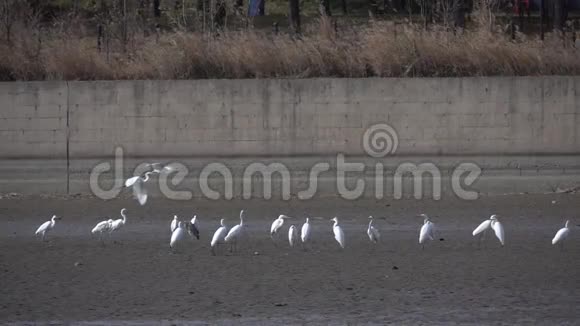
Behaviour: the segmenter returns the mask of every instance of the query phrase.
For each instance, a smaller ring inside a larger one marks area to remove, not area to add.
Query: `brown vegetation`
[[[3,38],[0,44],[0,80],[54,80],[141,79],[251,78],[284,77],[341,77],[460,76],[569,74],[580,74],[580,53],[568,39],[549,35],[544,42],[535,36],[517,35],[513,41],[506,28],[496,25],[488,13],[481,13],[465,31],[459,31],[440,25],[429,25],[426,30],[423,25],[374,21],[355,26],[342,23],[336,28],[329,18],[321,18],[317,23],[306,26],[304,33],[299,37],[284,33],[276,34],[250,28],[235,31],[227,30],[216,33],[178,29],[156,33],[131,32],[130,37],[125,36],[102,41],[99,49],[96,35],[77,22],[38,28],[38,24],[15,24],[11,31],[10,39]]]

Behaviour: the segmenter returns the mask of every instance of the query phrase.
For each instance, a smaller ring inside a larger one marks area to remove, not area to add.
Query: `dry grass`
[[[427,31],[415,26],[373,22],[366,26],[355,29],[340,29],[337,33],[330,21],[322,20],[318,26],[310,26],[300,39],[283,34],[277,35],[251,30],[224,33],[213,37],[201,33],[167,32],[159,37],[134,37],[124,53],[118,43],[112,42],[109,51],[97,51],[95,38],[45,31],[40,43],[37,36],[24,32],[15,37],[11,44],[0,43],[0,80],[32,80],[159,79],[310,77],[347,77],[454,76],[525,75],[580,74],[580,51],[554,37],[544,42],[519,35],[515,42],[503,31],[492,31],[487,27],[476,28],[457,34],[436,26]]]

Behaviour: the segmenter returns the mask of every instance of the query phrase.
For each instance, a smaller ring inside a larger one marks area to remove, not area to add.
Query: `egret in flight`
[[[174,170],[170,165],[166,165],[164,166],[160,163],[149,163],[145,165],[152,170],[149,172],[154,173],[160,174],[163,172],[170,172]]]
[[[52,216],[51,220],[44,222],[37,230],[36,229],[35,236],[41,235],[42,242],[43,241],[45,240],[46,233],[53,229],[55,225],[56,220],[60,220],[61,218],[54,215]]]
[[[305,222],[302,226],[301,231],[301,240],[303,247],[308,240],[309,242],[311,232],[311,228],[309,220],[309,218],[307,217]]]
[[[371,216],[369,216],[370,221],[368,226],[367,233],[368,236],[370,241],[374,243],[376,243],[380,241],[380,234],[378,230],[372,225],[373,221],[373,217]]]
[[[279,229],[280,230],[284,223],[284,220],[289,218],[291,218],[285,215],[279,215],[279,217],[272,222],[270,232],[271,239],[274,240],[274,235],[278,233]]]
[[[491,228],[492,217],[493,218],[497,217],[495,216],[497,215],[491,215],[489,219],[485,220],[482,222],[473,230],[472,235],[475,236],[479,234],[478,246],[480,246],[482,241],[484,241],[487,230]]]
[[[223,217],[220,221],[220,225],[221,225],[215,232],[213,236],[210,244],[211,248],[211,251],[214,256],[216,255],[214,248],[221,243],[224,242],[224,239],[227,233],[227,228],[224,222],[224,221]]]
[[[570,232],[569,224],[569,220],[567,220],[564,227],[558,230],[555,236],[552,241],[552,244],[555,245],[560,242],[560,249],[563,250],[564,242],[564,241],[568,236]]]
[[[335,217],[330,221],[334,221],[333,230],[335,240],[336,240],[342,249],[346,248],[345,247],[345,238],[344,233],[341,227],[338,225],[338,221],[337,217]]]
[[[424,249],[425,242],[427,239],[432,240],[434,240],[434,224],[431,222],[429,217],[425,214],[421,214],[420,217],[424,217],[424,223],[421,228],[420,230],[419,239],[419,244],[423,245],[422,246],[422,249]]]
[[[230,244],[230,252],[234,252],[233,251],[235,247],[235,251],[237,251],[237,243],[239,239],[241,236],[243,229],[243,224],[244,210],[240,210],[240,223],[231,228],[227,234],[224,239],[225,242],[229,242]]]
[[[296,240],[298,236],[297,231],[297,229],[295,225],[291,225],[289,228],[288,234],[288,238],[290,247],[293,247]]]
[[[505,243],[505,239],[504,230],[503,226],[497,218],[497,215],[493,215],[490,217],[491,223],[491,228],[493,229],[496,236],[500,242],[502,247],[503,247]]]
[[[147,172],[142,176],[135,176],[130,178],[125,181],[125,187],[132,187],[134,196],[138,201],[141,205],[145,205],[148,196],[145,186],[144,188],[144,183],[150,179],[150,175],[154,172]]]
[[[183,240],[186,231],[184,229],[183,222],[179,221],[178,224],[177,228],[172,232],[172,234],[170,242],[170,248],[174,250],[177,245],[177,243]]]
[[[189,223],[186,224],[187,231],[191,237],[196,237],[199,241],[200,237],[200,234],[198,229],[196,225],[197,220],[197,216],[194,216]]]

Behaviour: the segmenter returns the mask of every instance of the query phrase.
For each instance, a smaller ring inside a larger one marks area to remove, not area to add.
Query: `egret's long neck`
[[[370,228],[372,225],[373,220],[371,219],[369,222],[368,227]]]
[[[243,226],[243,215],[241,215],[240,218],[240,226]]]
[[[51,222],[54,224],[56,220],[56,216],[54,216],[51,218]]]
[[[220,222],[221,226],[224,227],[225,226],[224,219],[221,219]]]
[[[147,172],[146,174],[145,172],[145,179],[144,177],[143,182],[145,182],[149,180],[151,172]]]
[[[123,225],[126,221],[126,216],[123,208],[120,213],[123,219]]]
[[[333,228],[334,227],[338,226],[338,222],[336,219],[334,222]]]
[[[565,224],[565,228],[568,228],[569,226],[569,220],[567,220]]]
[[[309,218],[306,218],[306,222],[308,225],[309,221]]]

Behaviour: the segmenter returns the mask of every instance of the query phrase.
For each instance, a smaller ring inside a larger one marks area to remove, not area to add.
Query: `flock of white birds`
[[[217,246],[224,243],[230,244],[230,252],[237,251],[237,244],[244,230],[244,210],[241,210],[239,216],[240,222],[228,230],[224,219],[220,219],[220,225],[213,235],[210,244],[212,254],[216,254]],[[187,222],[182,221],[175,215],[170,223],[171,236],[170,241],[170,248],[174,249],[177,245],[186,239],[186,233],[200,240],[200,235],[197,225],[197,215]],[[147,202],[147,193],[144,185],[150,178],[152,174],[172,170],[169,166],[163,166],[159,163],[148,164],[151,170],[139,176],[135,176],[126,180],[125,186],[133,188],[134,196],[142,206]],[[472,236],[479,236],[479,244],[483,241],[488,230],[492,229],[501,246],[505,246],[505,235],[503,226],[495,214],[477,226],[472,232]],[[121,218],[115,220],[109,219],[101,221],[91,230],[91,234],[98,235],[101,242],[104,234],[112,234],[127,223],[126,209],[124,207],[120,212]],[[310,219],[306,218],[298,235],[298,228],[292,224],[288,229],[288,241],[291,248],[300,242],[304,248],[311,237],[311,228]],[[418,242],[423,249],[427,240],[434,240],[434,233],[435,225],[426,214],[418,215],[425,219],[420,229]],[[270,234],[271,239],[276,242],[285,221],[292,218],[286,215],[281,215],[271,223]],[[338,217],[330,219],[334,222],[332,229],[334,237],[340,248],[345,248],[345,237],[343,229],[339,224]],[[569,221],[566,221],[564,227],[559,229],[552,240],[552,245],[559,244],[563,250],[564,240],[568,237],[570,232]],[[42,224],[37,230],[35,234],[44,240],[47,233],[54,228],[59,217],[54,216],[49,220]],[[378,243],[381,237],[378,229],[373,226],[373,217],[369,216],[369,221],[367,232],[369,240],[374,243]]]

